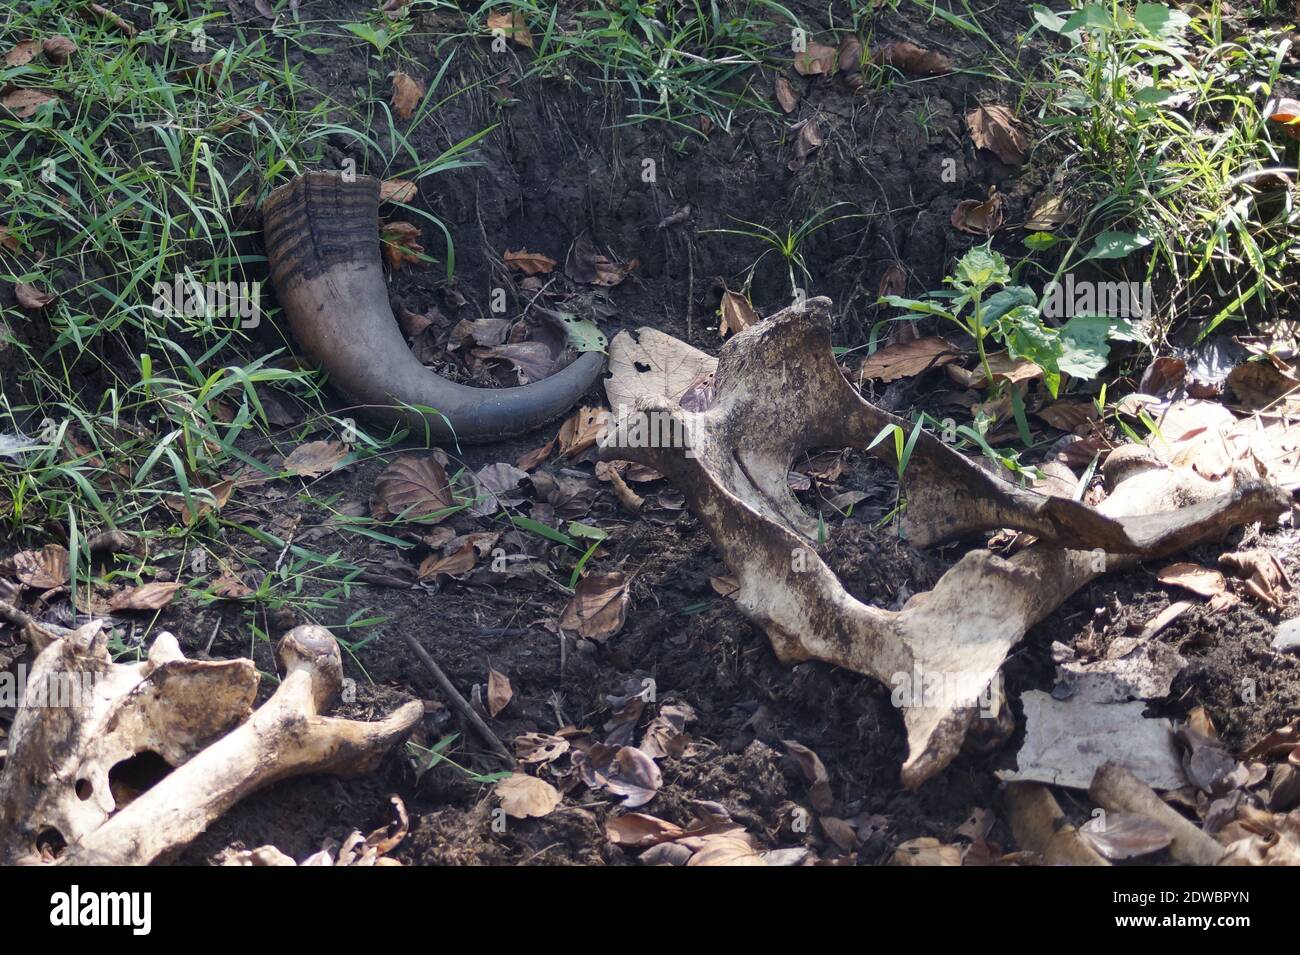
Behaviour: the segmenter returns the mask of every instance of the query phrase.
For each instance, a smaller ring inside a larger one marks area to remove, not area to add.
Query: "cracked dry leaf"
[[[110,609],[114,611],[157,611],[168,605],[183,585],[179,582],[151,582],[120,592],[112,597],[109,603]]]
[[[560,803],[561,795],[557,789],[548,782],[526,774],[514,773],[496,783],[495,791],[499,798],[501,808],[510,816],[518,819],[542,817],[552,812]]]
[[[724,290],[719,311],[720,321],[718,330],[720,335],[725,336],[743,331],[755,324],[760,320],[751,303],[742,293]]]
[[[526,764],[540,764],[552,762],[570,750],[570,743],[561,736],[537,732],[529,732],[515,738],[515,755],[518,760]]]
[[[391,102],[394,111],[398,118],[405,120],[410,118],[425,93],[425,88],[421,83],[405,72],[399,71],[393,74],[393,90]]]
[[[43,104],[51,103],[60,98],[45,90],[13,90],[4,95],[4,99],[0,99],[0,104],[6,109],[12,110],[13,114],[21,120],[29,120]]]
[[[532,471],[545,461],[550,454],[556,443],[555,438],[542,446],[520,456],[516,463],[517,467],[526,472]]]
[[[25,40],[16,44],[7,51],[4,56],[4,64],[10,67],[18,67],[30,63],[35,57],[39,48],[37,41],[33,40]]]
[[[1163,584],[1181,587],[1206,598],[1213,598],[1225,593],[1227,584],[1224,575],[1219,571],[1189,562],[1178,562],[1164,568],[1157,574],[1157,580]]]
[[[942,53],[931,51],[905,40],[898,40],[883,44],[874,52],[874,61],[880,65],[891,66],[909,74],[927,76],[950,72],[954,67],[948,57]]]
[[[832,75],[838,70],[839,55],[838,48],[816,43],[808,43],[806,50],[796,54],[793,61],[793,65],[796,72],[803,76]]]
[[[573,457],[596,445],[604,436],[609,425],[610,414],[607,410],[588,407],[582,407],[561,426],[557,438],[561,457]]]
[[[284,460],[285,469],[296,475],[310,478],[319,477],[335,470],[348,454],[348,447],[341,442],[321,440],[306,443],[294,449]]]
[[[61,544],[47,544],[40,551],[32,550],[20,552],[14,555],[13,562],[18,580],[27,586],[42,590],[50,590],[61,586],[69,581],[69,553]]]
[[[529,252],[521,249],[517,251],[507,250],[503,256],[503,260],[508,267],[527,275],[548,274],[553,272],[558,262],[542,254]]]
[[[955,207],[951,217],[951,223],[955,228],[970,234],[985,236],[991,235],[1004,225],[1003,196],[998,193],[995,186],[990,186],[988,198],[982,201],[971,199],[961,200]]]
[[[529,49],[533,49],[534,43],[526,18],[522,11],[516,10],[512,12],[496,12],[488,14],[487,23],[488,29],[495,35],[499,30],[500,35],[508,37],[517,45]]]
[[[965,118],[973,142],[979,148],[988,149],[1009,165],[1023,165],[1029,149],[1028,138],[1018,126],[1014,114],[1007,106],[1000,104],[989,104],[980,106],[968,113]]]
[[[806,119],[796,124],[791,130],[796,134],[793,147],[794,155],[787,164],[789,171],[798,171],[806,165],[808,157],[825,142],[816,122],[810,119]]]
[[[489,715],[494,718],[508,705],[513,695],[513,691],[508,676],[494,669],[489,669],[487,684],[487,706]]]
[[[384,259],[393,273],[399,272],[404,263],[420,263],[423,247],[418,243],[422,233],[418,227],[408,222],[396,221],[382,224],[380,237]]]
[[[918,375],[957,360],[961,356],[950,343],[938,336],[929,336],[891,344],[879,349],[862,362],[858,373],[863,377],[889,382]]]
[[[416,183],[405,179],[395,178],[383,180],[380,186],[380,203],[408,203],[418,195],[418,187]]]
[[[437,516],[434,523],[450,515],[438,513],[454,506],[454,500],[446,473],[441,463],[434,457],[401,456],[395,459],[377,478],[374,487],[373,515],[379,520],[396,519],[413,520]]]
[[[559,623],[561,628],[592,640],[603,641],[618,633],[624,625],[630,598],[629,588],[631,579],[622,572],[615,571],[607,573],[593,573],[579,580],[573,596],[562,612]]]
[[[622,331],[609,344],[609,376],[605,382],[606,396],[616,417],[635,411],[637,398],[664,396],[674,400],[682,399],[685,392],[716,369],[717,359],[675,338],[650,327],[640,327],[634,332]]]
[[[423,581],[432,580],[442,574],[454,577],[467,573],[476,566],[479,555],[474,542],[467,539],[463,546],[448,555],[431,554],[422,561],[417,570],[417,577]]]
[[[761,847],[755,838],[749,834],[739,830],[735,830],[696,837],[690,841],[698,846],[688,861],[686,866],[768,866],[760,854]]]
[[[783,112],[790,113],[797,107],[799,99],[788,79],[782,75],[778,75],[775,80],[774,85],[775,96]]]

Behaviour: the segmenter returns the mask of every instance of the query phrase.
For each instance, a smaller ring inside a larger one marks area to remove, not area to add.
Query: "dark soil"
[[[499,261],[504,250],[525,248],[562,261],[572,239],[587,230],[601,248],[640,263],[630,279],[611,291],[607,335],[647,324],[716,353],[719,277],[735,288],[762,249],[756,242],[702,231],[734,227],[736,219],[785,225],[845,200],[863,215],[816,232],[803,250],[817,287],[835,302],[836,344],[859,347],[883,314],[873,306],[883,273],[895,261],[906,264],[910,294],[938,287],[953,260],[975,241],[948,224],[954,204],[999,185],[1008,198],[1006,219],[1017,221],[1041,176],[1032,166],[1016,171],[970,144],[961,116],[977,103],[1009,95],[986,77],[962,74],[856,93],[839,81],[794,79],[803,98],[794,116],[747,113],[703,139],[663,125],[615,126],[622,105],[555,81],[531,80],[510,87],[518,105],[500,110],[493,101],[495,79],[522,71],[513,57],[492,57],[483,46],[458,56],[455,82],[488,81],[448,103],[412,143],[430,156],[493,123],[501,124],[479,144],[479,167],[426,179],[416,202],[446,223],[456,242],[456,288],[467,303],[456,311],[440,271],[403,269],[392,281],[394,303],[421,314],[436,307],[453,320],[485,316],[489,288],[506,287],[515,316],[526,302]],[[407,696],[438,702],[439,692],[401,638],[413,633],[465,695],[494,668],[509,676],[515,696],[492,726],[509,747],[516,735],[571,725],[600,730],[628,679],[653,678],[659,702],[687,702],[695,711],[688,754],[661,759],[664,787],[644,811],[684,825],[697,802],[715,802],[771,846],[811,845],[829,857],[836,854],[818,830],[795,832],[799,808],[809,806],[808,786],[781,741],[798,740],[815,750],[829,770],[836,817],[880,814],[886,826],[857,853],[859,863],[883,862],[902,839],[931,835],[947,842],[975,808],[999,806],[995,768],[1011,765],[1020,734],[992,753],[962,755],[942,776],[913,794],[898,782],[906,744],[887,686],[816,662],[786,668],[777,663],[764,636],[712,589],[709,578],[726,572],[701,525],[685,511],[670,523],[625,519],[606,485],[588,519],[613,534],[597,563],[636,574],[626,628],[604,644],[560,638],[551,626],[568,597],[546,584],[520,589],[480,577],[434,589],[354,585],[330,626],[365,608],[388,618],[346,664],[359,689],[346,715],[374,717]],[[213,861],[226,846],[273,844],[296,858],[386,819],[388,794],[400,793],[410,810],[414,830],[395,855],[410,864],[628,864],[635,858],[608,843],[603,824],[618,802],[574,784],[563,759],[543,773],[568,794],[549,817],[493,828],[491,787],[444,763],[417,780],[407,757],[394,754],[372,775],[356,780],[308,779],[280,784],[241,803],[182,856],[183,862]],[[1160,634],[1193,661],[1158,712],[1177,716],[1203,704],[1234,748],[1300,713],[1300,664],[1267,648],[1276,615],[1244,602],[1218,617],[1194,608]],[[894,505],[891,476],[853,454],[843,484],[873,490],[851,520],[834,524],[825,555],[855,596],[887,608],[930,586],[961,552],[921,553],[873,524]],[[1005,666],[1007,695],[1053,685],[1053,640],[1099,655],[1112,638],[1137,631],[1172,599],[1148,567],[1096,581],[1030,633]],[[283,530],[296,518],[302,544],[379,570],[423,556],[328,529],[325,514],[268,485],[241,494],[235,506],[251,522]],[[213,656],[248,654],[247,619],[216,604],[205,610],[176,608],[162,618],[189,651],[203,650],[216,626]],[[348,103],[375,65],[359,44],[320,58],[292,47],[287,54],[322,96]],[[877,40],[903,37],[972,64],[983,55],[968,36],[942,24],[891,13],[877,22]],[[451,758],[482,773],[496,769],[446,708],[432,707],[418,738],[426,745],[461,731]],[[364,503],[382,462],[370,462],[313,482],[314,497]],[[1028,4],[981,4],[981,21],[1011,49],[1030,18]],[[790,172],[790,121],[815,117],[827,141],[803,170]],[[784,268],[758,268],[752,289],[754,306],[768,315],[790,300]],[[514,459],[550,439],[552,432],[464,451],[469,467]],[[365,4],[302,0],[305,19],[350,21]],[[348,139],[333,138],[330,159],[355,158],[363,172],[386,173]],[[880,399],[892,408],[917,405],[920,380],[893,388]],[[302,619],[285,612],[258,622],[274,639]],[[231,534],[231,551],[273,562],[267,548]],[[813,30],[826,26],[818,4],[791,3]],[[512,547],[555,556],[544,540],[516,533]],[[1280,534],[1264,541],[1294,564],[1294,540]],[[660,221],[689,204],[688,223],[660,230]],[[269,643],[252,647],[260,669],[274,670]],[[432,43],[415,57],[428,65],[442,62]],[[1237,692],[1244,677],[1256,681],[1254,703]],[[956,159],[956,182],[945,182],[940,164]],[[656,182],[640,178],[647,157],[657,164]],[[481,529],[485,523],[457,515],[458,529]],[[1000,824],[990,838],[1010,847],[1010,834]],[[376,113],[372,136],[385,137],[383,113]],[[573,558],[565,557],[554,579],[565,581]],[[437,15],[422,14],[422,27],[437,28]]]

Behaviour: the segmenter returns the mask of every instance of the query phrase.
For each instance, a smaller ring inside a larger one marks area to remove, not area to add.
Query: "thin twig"
[[[404,639],[408,646],[424,666],[452,705],[470,724],[488,747],[491,752],[502,760],[508,768],[513,768],[516,761],[497,736],[455,687],[434,659],[410,632],[403,634]]]

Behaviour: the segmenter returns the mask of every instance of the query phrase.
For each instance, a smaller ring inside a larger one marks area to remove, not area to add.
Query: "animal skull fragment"
[[[253,712],[258,676],[251,660],[189,660],[169,632],[157,636],[145,661],[129,664],[112,662],[100,621],[49,641],[35,640],[38,653],[11,729],[8,750],[0,776],[0,863],[146,864],[184,847],[243,797],[277,780],[311,773],[360,774],[371,770],[388,750],[408,734],[423,714],[422,703],[411,701],[380,722],[359,722],[320,715],[342,689],[342,667],[337,642],[323,627],[301,626],[287,633],[276,649],[285,677],[269,700]],[[129,786],[121,771],[140,759],[150,759],[163,777],[151,786]]]
[[[808,448],[863,448],[894,465],[892,442],[872,442],[889,425],[906,428],[908,423],[866,402],[843,377],[830,348],[830,300],[815,297],[787,309],[731,338],[717,357],[712,404],[690,411],[677,399],[697,393],[680,369],[712,370],[713,359],[677,341],[672,348],[646,348],[647,334],[663,347],[666,335],[642,328],[640,341],[625,332],[611,344],[609,395],[616,425],[601,446],[602,460],[630,460],[658,470],[685,494],[738,583],[737,607],[766,632],[780,661],[826,660],[890,684],[901,674],[964,676],[940,684],[957,690],[903,709],[909,752],[901,777],[913,789],[942,771],[956,756],[1009,649],[1080,587],[1104,572],[1170,554],[1249,522],[1274,519],[1290,506],[1285,492],[1243,472],[1224,482],[1210,482],[1188,468],[1166,467],[1142,447],[1123,448],[1112,454],[1103,471],[1110,495],[1097,508],[1022,488],[994,475],[926,432],[920,434],[905,472],[904,534],[918,547],[1002,527],[1033,534],[1037,542],[1006,560],[980,548],[967,553],[930,591],[915,595],[897,612],[872,607],[852,597],[813,548],[817,525],[795,499],[786,478],[791,464]],[[680,433],[685,441],[657,440]]]

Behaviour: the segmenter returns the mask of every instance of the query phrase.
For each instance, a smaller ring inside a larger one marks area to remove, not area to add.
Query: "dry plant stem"
[[[1041,542],[1007,560],[980,549],[967,554],[929,592],[916,595],[897,613],[866,605],[850,595],[812,547],[816,524],[803,510],[787,483],[788,466],[805,450],[821,447],[867,447],[888,424],[910,429],[907,423],[865,402],[849,385],[832,359],[828,299],[811,299],[746,330],[725,345],[717,363],[714,404],[702,412],[686,412],[673,398],[645,390],[636,401],[641,417],[623,418],[600,457],[633,461],[657,469],[685,493],[738,583],[737,607],[765,630],[779,659],[789,664],[811,659],[830,662],[896,685],[899,676],[952,678],[952,690],[903,709],[910,749],[901,777],[912,788],[937,774],[955,757],[977,712],[976,702],[993,680],[1008,650],[1034,625],[1095,576],[1144,558],[1163,556],[1249,521],[1274,518],[1289,505],[1283,491],[1245,478],[1227,489],[1185,470],[1162,469],[1148,456],[1119,455],[1107,470],[1112,494],[1098,509],[1017,487],[989,473],[929,434],[921,433],[906,473],[908,536],[928,543],[983,529],[1010,527],[1037,535]],[[643,441],[635,433],[647,421],[658,422],[657,434],[686,434],[687,441]],[[893,463],[892,441],[883,441],[873,451]]]
[[[404,638],[408,646],[424,666],[455,709],[473,728],[492,753],[502,761],[507,768],[514,768],[516,761],[497,736],[457,689],[434,659],[419,643],[413,635],[406,633]]]
[[[1161,823],[1174,836],[1169,851],[1174,859],[1187,864],[1208,866],[1217,864],[1224,854],[1224,847],[1159,797],[1152,789],[1123,767],[1109,763],[1097,770],[1089,789],[1091,799],[1107,811],[1136,813]]]
[[[1036,783],[1012,783],[1007,786],[1004,797],[1007,806],[1009,823],[1017,844],[1022,848],[1039,854],[1051,865],[1110,866],[1109,862],[1088,844],[1076,828],[1067,822],[1059,805],[1047,787]]]
[[[73,631],[52,625],[41,624],[29,615],[15,607],[7,601],[0,600],[0,618],[14,626],[31,647],[33,652],[38,654],[51,643]]]
[[[411,353],[392,312],[381,262],[378,213],[379,181],[359,175],[350,180],[335,172],[310,172],[273,191],[263,206],[265,242],[274,288],[295,336],[306,353],[329,373],[331,384],[368,415],[409,426],[417,439],[428,433],[432,442],[483,442],[524,434],[563,414],[590,388],[604,367],[604,355],[589,351],[556,374],[524,386],[500,389],[469,387],[438,377]]]

